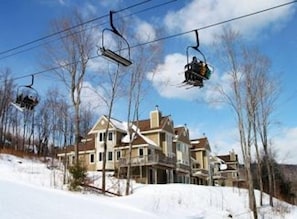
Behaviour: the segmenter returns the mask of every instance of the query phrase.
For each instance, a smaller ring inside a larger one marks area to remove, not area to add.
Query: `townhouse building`
[[[216,155],[218,161],[220,161],[215,163],[218,164],[214,166],[214,172],[213,176],[214,184],[224,186],[238,186],[240,182],[241,184],[242,182],[244,177],[239,174],[240,173],[239,168],[239,163],[238,156],[234,151],[230,151],[229,154],[221,155]],[[224,166],[222,169],[222,164],[224,164]]]
[[[191,154],[191,159],[192,163],[191,170],[191,180],[193,184],[208,185],[209,183],[210,178],[211,174],[210,163],[210,157],[211,149],[207,138],[205,136],[204,138],[194,139],[191,140],[191,150],[190,148]]]
[[[102,171],[104,147],[106,146],[106,171],[110,171],[118,178],[126,178],[129,164],[130,164],[131,177],[137,182],[147,184],[178,183],[187,183],[209,185],[213,172],[210,166],[210,156],[211,150],[207,137],[190,140],[189,131],[185,125],[175,127],[174,122],[169,114],[164,116],[157,107],[149,113],[148,119],[138,120],[131,123],[123,122],[119,120],[102,115],[96,122],[89,132],[87,137],[79,144],[79,161],[91,171]],[[70,146],[63,149],[57,154],[58,158],[66,164],[70,165],[74,163],[74,147]]]

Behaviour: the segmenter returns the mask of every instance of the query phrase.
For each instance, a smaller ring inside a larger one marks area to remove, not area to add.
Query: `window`
[[[99,161],[102,161],[102,157],[103,153],[101,152],[99,152]]]
[[[139,148],[139,157],[143,157],[143,148]]]
[[[119,160],[121,156],[121,151],[117,151],[116,153],[116,157],[118,161]]]
[[[232,178],[237,178],[238,177],[238,173],[236,172],[232,172]]]
[[[113,137],[113,133],[111,132],[109,132],[108,135],[108,140],[111,141],[112,141]]]
[[[108,153],[108,160],[110,161],[114,160],[112,158],[113,154],[110,150]]]
[[[94,154],[90,154],[90,158],[88,159],[90,159],[90,163],[94,163],[95,158],[94,160],[95,157]]]
[[[151,155],[152,154],[152,150],[150,149],[148,149],[148,155]]]
[[[102,133],[102,131],[99,135],[99,142],[105,141],[104,140],[104,139],[106,135],[106,133]]]

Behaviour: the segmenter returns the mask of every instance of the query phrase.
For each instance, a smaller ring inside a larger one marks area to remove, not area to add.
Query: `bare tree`
[[[87,134],[92,126],[92,125],[94,122],[94,115],[90,107],[83,106],[81,110],[81,116],[80,114],[81,120],[81,126],[80,128],[82,136],[87,136]]]
[[[254,219],[258,218],[252,175],[251,170],[251,149],[253,140],[252,135],[253,124],[252,115],[247,108],[247,93],[245,81],[245,76],[243,66],[244,60],[242,57],[240,45],[239,34],[229,29],[225,29],[223,35],[220,36],[221,43],[220,54],[223,54],[225,67],[226,67],[229,73],[230,81],[230,91],[227,91],[220,85],[219,90],[226,102],[231,106],[235,113],[239,135],[240,144],[244,163],[246,169],[247,181],[249,197],[249,208],[253,211]]]
[[[39,110],[37,113],[36,117],[37,137],[39,143],[38,144],[38,154],[39,156],[43,156],[45,158],[48,154],[48,139],[50,135],[50,121],[54,121],[50,119],[50,115],[48,112],[49,109],[47,104],[46,101],[48,100],[46,100],[42,103],[41,104]]]
[[[131,164],[133,136],[140,130],[134,130],[133,125],[136,125],[136,129],[138,129],[139,111],[141,103],[145,96],[146,91],[149,87],[145,87],[146,77],[146,73],[150,70],[152,70],[156,63],[159,58],[160,50],[162,49],[162,45],[158,43],[147,46],[143,46],[138,48],[134,55],[134,63],[131,69],[130,79],[128,80],[129,84],[126,86],[128,90],[127,94],[128,96],[127,126],[127,130],[129,138],[128,164],[127,171],[126,192],[125,190],[126,195],[130,195],[131,168]]]
[[[264,151],[266,157],[265,162],[268,174],[269,189],[270,199],[270,206],[273,206],[273,195],[274,191],[273,186],[273,169],[271,168],[272,162],[270,158],[269,147],[269,130],[272,123],[272,116],[276,109],[276,103],[279,96],[279,87],[272,75],[269,75],[269,71],[270,63],[268,59],[263,59],[262,65],[262,69],[259,79],[258,77],[259,89],[258,96],[259,104],[257,110],[257,123],[258,131],[260,138]]]
[[[262,160],[259,151],[258,141],[257,124],[257,111],[259,103],[259,92],[262,88],[258,85],[259,78],[263,71],[263,66],[265,66],[265,62],[264,57],[260,54],[258,50],[254,49],[250,49],[244,48],[243,55],[245,61],[243,65],[244,78],[246,90],[246,105],[248,118],[252,126],[252,133],[251,133],[253,141],[255,147],[257,162],[257,170],[259,183],[260,191],[260,205],[263,206],[263,191],[262,170]]]
[[[94,47],[92,35],[92,29],[86,27],[86,24],[83,24],[82,16],[77,12],[72,15],[72,18],[60,19],[54,23],[54,31],[57,32],[64,30],[60,35],[60,39],[58,45],[48,45],[47,50],[47,57],[55,67],[58,63],[61,67],[55,70],[55,71],[69,92],[71,98],[71,102],[74,110],[75,138],[75,151],[76,163],[79,164],[79,157],[78,146],[80,139],[80,112],[81,96],[82,86],[86,72],[89,59],[91,52]],[[76,29],[71,27],[76,26]]]
[[[0,92],[0,144],[5,143],[6,137],[5,137],[9,129],[8,125],[10,124],[9,121],[11,111],[9,110],[10,104],[12,100],[14,83],[12,79],[11,78],[11,74],[9,69],[6,69],[0,72],[1,85]]]

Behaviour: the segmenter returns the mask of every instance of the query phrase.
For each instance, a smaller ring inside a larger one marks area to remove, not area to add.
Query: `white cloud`
[[[78,6],[80,7],[80,11],[82,14],[84,18],[89,19],[92,17],[97,16],[98,16],[97,13],[98,15],[98,11],[96,6],[90,3],[87,2],[83,5]]]
[[[184,75],[183,71],[186,60],[185,56],[178,53],[174,53],[176,54],[171,54],[165,57],[164,63],[159,64],[154,71],[147,74],[147,79],[151,81],[153,85],[162,97],[173,98],[192,99],[193,90],[187,90],[184,88],[179,88],[178,86],[184,79]]]
[[[292,127],[294,128],[283,128],[275,138],[273,138],[273,149],[276,153],[278,161],[278,162],[282,163],[291,164],[297,164],[297,159],[296,161],[297,153],[297,127]]]
[[[179,32],[183,32],[196,29],[244,15],[276,6],[288,1],[286,0],[265,0],[259,1],[241,0],[239,4],[237,0],[225,0],[223,1],[213,0],[207,1],[194,1],[177,11],[172,11],[168,13],[165,19],[165,24],[170,31]],[[268,27],[274,29],[279,29],[288,18],[293,15],[295,9],[293,4],[248,17],[235,21],[230,22],[227,24],[244,35],[251,37],[257,37],[263,29]],[[222,25],[202,30],[201,29],[200,39],[201,43],[209,44],[214,41],[214,35],[219,33],[222,27]],[[186,35],[192,38],[193,40],[195,39],[194,35]]]
[[[284,128],[280,131],[278,131],[278,136],[273,136],[272,140],[271,151],[276,155],[275,159],[276,159],[278,163],[289,164],[293,164],[297,165],[297,159],[296,161],[297,153],[297,126],[292,128]],[[242,162],[242,156],[238,131],[237,127],[231,128],[230,127],[223,130],[217,131],[216,130],[215,135],[206,136],[210,138],[209,139],[212,153],[217,155],[224,154],[228,154],[229,151],[234,150],[239,156],[240,162]],[[253,155],[252,159],[255,160],[256,158],[255,150],[256,149],[252,148],[252,155]],[[260,151],[262,150],[261,143],[259,142]]]
[[[100,95],[103,96],[104,94],[104,90],[99,86],[95,87],[89,82],[84,82],[82,91],[81,95],[82,105],[94,110],[93,112],[97,114],[98,116],[107,112],[107,107],[100,97]]]
[[[173,53],[175,54],[170,54],[165,57],[164,63],[157,65],[155,69],[151,72],[147,74],[147,80],[151,81],[152,85],[162,97],[168,98],[172,98],[183,99],[192,101],[195,100],[204,101],[208,103],[213,107],[221,107],[222,103],[217,102],[219,95],[220,95],[217,90],[217,85],[223,85],[227,91],[228,79],[227,74],[223,74],[220,78],[220,76],[217,69],[213,72],[210,80],[204,82],[205,87],[201,88],[196,87],[182,86],[182,82],[185,80],[184,73],[184,67],[187,62],[186,56],[178,53]]]
[[[139,21],[136,28],[136,37],[137,39],[140,43],[155,40],[156,38],[156,32],[154,28],[151,24],[148,23],[143,21]]]

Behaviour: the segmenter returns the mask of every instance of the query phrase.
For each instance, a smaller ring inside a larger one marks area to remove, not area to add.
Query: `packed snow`
[[[96,219],[100,218],[113,219],[119,218],[140,219],[205,219],[232,218],[248,219],[252,218],[251,213],[248,208],[247,195],[247,191],[243,189],[223,187],[215,187],[180,184],[154,185],[133,184],[133,194],[128,196],[116,197],[110,197],[88,192],[73,192],[67,191],[67,186],[63,185],[63,173],[62,169],[56,168],[48,168],[52,166],[42,161],[15,157],[11,155],[0,154],[0,219],[70,219],[81,218]],[[259,218],[293,219],[297,218],[297,207],[282,202],[276,201],[276,207],[272,209],[268,205],[268,200],[265,196],[264,207],[259,208]],[[94,185],[100,185],[101,178],[96,176],[100,173],[96,172],[90,172],[89,175],[94,179]],[[111,183],[115,181],[113,178],[106,181],[111,184],[106,187],[112,187]],[[257,198],[260,194],[256,192]]]

